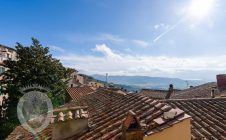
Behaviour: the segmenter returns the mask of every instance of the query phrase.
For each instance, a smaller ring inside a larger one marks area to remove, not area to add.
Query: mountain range
[[[138,90],[143,88],[154,89],[168,89],[169,85],[169,84],[173,84],[175,89],[185,89],[190,87],[191,86],[196,86],[201,84],[206,83],[206,81],[200,80],[186,80],[177,78],[159,77],[140,76],[108,76],[107,81],[109,83],[111,83],[119,85],[123,85],[129,87],[133,87],[134,89],[138,89]],[[92,75],[93,78],[102,81],[106,81],[106,76],[102,75]]]

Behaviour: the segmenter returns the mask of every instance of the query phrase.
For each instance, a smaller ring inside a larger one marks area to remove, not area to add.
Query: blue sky
[[[0,26],[0,43],[12,47],[18,42],[27,45],[31,43],[30,37],[35,37],[40,40],[42,44],[49,47],[53,56],[61,60],[64,65],[75,68],[86,74],[103,74],[108,73],[111,75],[139,75],[177,77],[185,79],[194,79],[215,80],[215,75],[219,73],[226,73],[226,12],[225,8],[226,4],[223,0],[197,0],[201,2],[192,6],[194,0],[113,0],[14,0],[0,0],[0,15],[1,19]],[[200,5],[208,8],[200,10]]]

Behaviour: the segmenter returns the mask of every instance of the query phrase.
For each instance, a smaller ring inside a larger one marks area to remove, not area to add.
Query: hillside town
[[[0,28],[0,140],[226,140],[226,8],[226,0],[0,0],[1,17]]]
[[[105,140],[111,139],[118,140],[185,140],[226,140],[226,74],[220,74],[216,76],[216,82],[212,82],[182,90],[174,89],[174,85],[170,84],[168,90],[143,89],[137,93],[130,93],[123,89],[117,88],[104,82],[96,80],[89,76],[80,73],[76,69],[72,69],[68,72],[69,77],[65,91],[68,99],[63,105],[54,108],[51,123],[43,130],[35,135],[23,128],[22,125],[16,126],[6,138],[6,140],[50,139],[58,140],[63,139],[94,140],[98,139]],[[15,50],[1,45],[1,60],[6,59],[15,59]],[[7,71],[2,60],[2,72]],[[3,102],[9,96],[3,96]],[[1,117],[5,116],[1,112]]]

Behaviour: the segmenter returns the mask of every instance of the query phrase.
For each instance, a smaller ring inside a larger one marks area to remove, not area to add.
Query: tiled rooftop
[[[208,83],[198,86],[187,89],[180,91],[176,92],[173,94],[172,94],[171,98],[174,99],[181,99],[198,98],[211,98],[211,92],[214,86],[215,89],[216,88],[214,94],[215,92],[215,96],[218,97],[224,95],[226,95],[226,92],[220,92],[216,87],[217,87],[217,83],[215,82],[211,82],[209,83]]]
[[[66,90],[69,95],[73,100],[77,100],[83,96],[84,96],[93,92],[94,90],[87,86],[81,86],[77,87],[70,87],[66,89]]]
[[[168,125],[168,120],[163,119],[163,123],[154,127],[152,125],[154,119],[161,118],[164,112],[172,110],[172,108],[155,100],[146,97],[141,95],[133,94],[122,95],[114,92],[108,91],[104,91],[102,90],[86,96],[82,98],[78,101],[86,104],[83,104],[89,106],[91,130],[79,139],[107,139],[116,138],[120,137],[122,132],[121,127],[122,123],[125,119],[128,112],[131,110],[134,112],[141,123],[146,125],[145,132],[146,136],[159,131],[168,127],[170,127],[170,123],[174,124],[181,120],[185,119],[190,116],[188,116],[183,113],[183,111],[177,114],[177,116],[172,122],[172,119]]]
[[[161,90],[147,89],[142,89],[139,93],[139,94],[147,96],[154,99],[164,99],[167,94],[168,91],[166,90]]]
[[[133,111],[136,115],[136,117],[142,125],[145,135],[150,135],[157,132],[169,127],[181,121],[190,117],[190,116],[186,115],[183,111],[177,108],[173,108],[168,105],[141,95],[137,94],[130,94],[124,95],[116,93],[111,91],[103,90],[99,90],[94,93],[85,95],[78,99],[79,104],[84,106],[88,106],[90,130],[78,138],[80,140],[93,140],[100,139],[104,140],[111,139],[119,139],[122,134],[122,124],[125,120],[127,116],[128,112]],[[20,132],[24,132],[23,128],[19,125],[12,133],[8,138],[14,138],[20,134]],[[175,117],[172,119],[164,119],[163,116],[164,112],[169,112],[167,111],[172,111],[177,112]],[[51,125],[41,133],[42,139],[45,135],[47,139],[51,139]],[[34,138],[33,136],[26,133],[22,139],[30,139]],[[74,106],[74,102],[72,102],[64,106],[70,107]]]
[[[173,107],[177,107],[179,108],[192,117],[192,129],[191,127],[192,135],[192,139],[195,140],[226,140],[226,98],[218,98],[214,99],[188,99],[180,100],[182,99],[167,100],[163,101]]]

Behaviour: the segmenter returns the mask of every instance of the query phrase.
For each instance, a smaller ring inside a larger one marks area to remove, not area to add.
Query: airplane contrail
[[[165,35],[169,32],[173,30],[174,28],[175,30],[175,26],[176,27],[182,22],[184,18],[183,18],[180,20],[168,29],[164,32],[162,33],[153,40],[153,42],[156,42]]]

